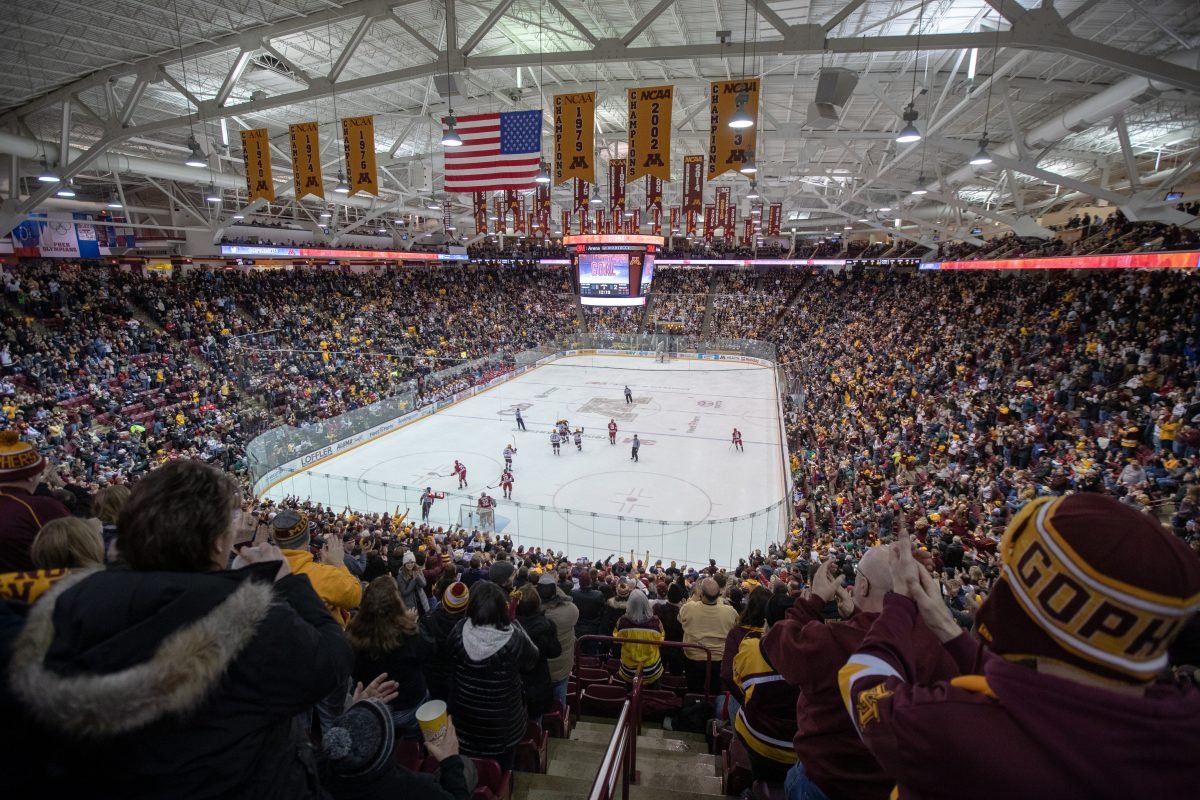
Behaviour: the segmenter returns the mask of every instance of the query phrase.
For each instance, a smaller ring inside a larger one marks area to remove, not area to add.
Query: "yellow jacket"
[[[348,621],[348,612],[360,605],[362,594],[361,582],[343,565],[332,565],[315,562],[310,552],[299,550],[282,550],[292,573],[306,575],[317,594],[330,610],[332,614],[344,624]]]
[[[32,604],[58,581],[70,574],[70,569],[40,569],[22,572],[13,572],[0,574],[0,599],[17,600]]]

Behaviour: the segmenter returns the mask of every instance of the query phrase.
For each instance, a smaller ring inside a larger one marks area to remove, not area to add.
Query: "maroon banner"
[[[513,227],[514,234],[522,234],[526,232],[526,210],[524,198],[518,195],[515,199]]]
[[[641,209],[636,207],[633,211],[632,224],[632,233],[641,233]]]
[[[745,217],[743,223],[743,231],[741,239],[743,246],[747,246],[751,243],[753,236],[754,228],[753,217]]]
[[[626,203],[626,159],[612,159],[609,163],[609,206],[612,212],[614,221],[619,219],[623,215]]]
[[[661,208],[653,208],[651,211],[651,234],[657,236],[662,236],[662,212]]]
[[[663,180],[653,175],[648,175],[646,181],[646,202],[645,207],[648,209],[656,209],[661,212],[663,205]]]
[[[716,206],[716,218],[722,221],[726,219],[730,207],[731,195],[731,187],[719,187],[715,190]],[[728,236],[730,232],[727,230],[726,235]]]
[[[704,155],[690,155],[684,157],[683,208],[688,211],[697,212],[703,211],[703,189]]]
[[[782,203],[772,203],[769,207],[769,212],[767,230],[767,235],[776,237],[781,235],[782,213]]]
[[[486,194],[483,192],[473,192],[472,196],[473,212],[476,235],[486,235],[488,231],[487,228],[487,211]]]
[[[506,232],[507,228],[507,206],[500,196],[493,197],[493,214],[498,218],[494,221],[493,230],[495,233],[502,234]]]
[[[560,230],[562,235],[569,235],[571,231],[570,230],[571,212],[566,209],[562,209],[561,214],[561,221]]]
[[[673,236],[678,231],[679,227],[679,218],[680,208],[673,205],[670,209],[670,231]]]
[[[515,215],[517,211],[520,200],[520,196],[517,190],[505,190],[504,198],[506,207],[509,212]]]
[[[705,241],[711,243],[715,235],[715,230],[717,226],[716,221],[717,220],[716,209],[715,205],[706,205],[704,208],[704,227],[703,229]]]
[[[535,209],[540,227],[544,234],[549,235],[551,211],[551,189],[550,184],[539,184],[535,190]]]
[[[605,209],[595,209],[595,234],[603,234],[607,233],[605,217]]]
[[[724,220],[718,219],[718,224],[724,228],[724,238],[728,241],[733,241],[737,234],[737,206],[731,202],[727,208]]]
[[[589,205],[590,191],[590,186],[587,181],[576,178],[573,184],[574,191],[573,198],[573,206],[571,210],[574,212],[583,209],[586,217],[586,211]]]
[[[694,236],[696,232],[697,220],[697,212],[690,210],[685,210],[686,228],[686,235],[690,236]]]

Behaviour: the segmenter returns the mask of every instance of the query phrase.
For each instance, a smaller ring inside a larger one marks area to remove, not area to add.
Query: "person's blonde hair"
[[[40,569],[83,568],[104,565],[104,550],[102,538],[94,526],[86,521],[75,517],[64,517],[49,522],[40,529],[31,546],[31,558],[35,566]]]
[[[98,491],[93,501],[92,507],[93,515],[105,524],[116,524],[121,512],[130,496],[130,489],[124,485],[110,485]]]

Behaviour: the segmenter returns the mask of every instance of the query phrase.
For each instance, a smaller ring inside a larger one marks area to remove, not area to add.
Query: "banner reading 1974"
[[[670,179],[670,156],[673,86],[628,89],[628,180],[633,181],[649,174],[665,181]]]
[[[289,130],[294,180],[294,196],[298,200],[309,194],[324,199],[324,193],[321,175],[321,168],[318,121],[291,124]]]

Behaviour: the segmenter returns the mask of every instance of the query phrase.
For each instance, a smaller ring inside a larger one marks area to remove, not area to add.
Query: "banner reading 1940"
[[[373,115],[342,118],[344,146],[349,174],[348,179],[351,188],[350,195],[361,191],[378,196],[378,181],[377,177]]]
[[[670,156],[673,86],[628,89],[628,180],[633,181],[649,175],[665,180],[670,180]]]
[[[573,178],[591,183],[595,182],[594,157],[594,136],[595,92],[555,95],[553,102],[555,152],[554,161],[554,185],[559,185]]]
[[[244,163],[247,186],[247,196],[249,201],[263,199],[273,203],[276,198],[272,176],[270,157],[268,128],[241,131]]]
[[[289,125],[289,130],[294,180],[294,193],[297,200],[309,194],[324,199],[324,193],[321,175],[321,167],[319,137],[319,122],[314,121]]]
[[[739,98],[743,99],[742,108],[753,118],[757,119],[759,84],[758,79],[741,79],[729,81],[713,81],[710,86],[710,140],[707,175],[709,180],[729,170],[740,171],[741,166],[752,158],[756,142],[756,127],[730,128],[727,123],[738,107]]]

